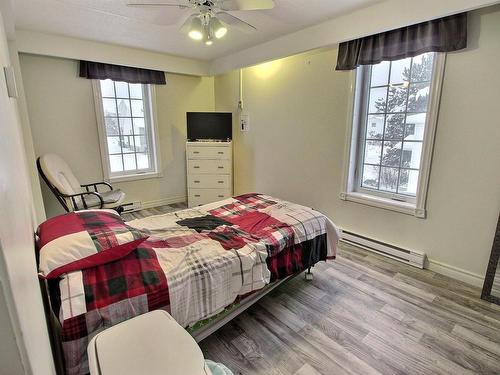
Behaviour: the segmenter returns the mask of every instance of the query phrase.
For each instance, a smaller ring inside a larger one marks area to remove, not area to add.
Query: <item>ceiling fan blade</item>
[[[237,17],[225,12],[218,12],[217,14],[217,18],[218,18],[223,22],[245,33],[251,33],[257,30],[256,27]]]
[[[166,7],[177,7],[183,9],[189,8],[189,6],[181,4],[163,3],[127,3],[126,5],[130,7],[143,7],[141,6],[148,7],[161,7],[165,6]]]
[[[228,11],[237,11],[239,10],[243,11],[256,10],[263,10],[272,9],[276,6],[273,0],[223,0],[221,9]]]

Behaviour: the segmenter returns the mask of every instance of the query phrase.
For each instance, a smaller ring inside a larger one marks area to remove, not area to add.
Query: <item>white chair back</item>
[[[44,155],[39,158],[40,166],[44,174],[49,181],[60,193],[68,195],[76,194],[82,192],[82,189],[79,182],[66,162],[58,155],[50,153]]]

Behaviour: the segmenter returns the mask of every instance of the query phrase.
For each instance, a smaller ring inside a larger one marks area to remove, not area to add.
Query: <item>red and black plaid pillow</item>
[[[38,240],[38,247],[40,254],[39,269],[42,277],[49,278],[57,278],[62,274],[107,263],[121,258],[137,248],[149,235],[125,224],[122,219],[116,212],[109,210],[88,210],[74,212],[52,218],[41,224],[37,230]]]

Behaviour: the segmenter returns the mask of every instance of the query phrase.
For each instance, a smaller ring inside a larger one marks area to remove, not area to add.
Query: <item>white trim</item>
[[[385,198],[374,195],[365,194],[358,192],[343,192],[338,196],[343,200],[358,203],[374,207],[380,208],[397,212],[410,215],[421,218],[421,212],[417,212],[417,209],[413,203],[403,202],[398,201]]]
[[[160,178],[164,175],[160,172],[149,172],[147,173],[132,174],[124,176],[109,177],[105,177],[105,180],[111,182],[124,182],[140,180],[147,179]]]
[[[159,144],[159,134],[157,120],[156,97],[156,93],[154,85],[143,85],[143,104],[150,106],[145,112],[145,123],[152,125],[146,129],[151,140],[152,152],[150,156],[150,161],[152,165],[151,171],[147,171],[140,173],[132,173],[112,174],[110,170],[110,164],[104,120],[102,97],[100,85],[100,80],[92,79],[92,86],[94,97],[94,103],[96,115],[96,120],[98,131],[100,151],[104,180],[111,182],[120,182],[162,177]]]
[[[482,287],[484,282],[484,276],[447,264],[428,258],[428,262],[425,268],[429,270],[449,277],[477,287]]]
[[[446,53],[436,53],[434,63],[434,68],[423,142],[419,179],[415,202],[390,199],[390,193],[383,197],[381,193],[368,194],[366,188],[356,192],[355,171],[357,164],[358,131],[361,127],[353,124],[359,124],[360,102],[361,90],[356,88],[356,83],[360,78],[361,71],[351,72],[350,81],[350,91],[348,105],[348,114],[346,132],[346,140],[344,154],[345,165],[343,169],[341,193],[339,195],[340,199],[411,215],[423,219],[427,216],[426,204],[431,168],[432,157],[439,110],[440,98],[445,67]]]

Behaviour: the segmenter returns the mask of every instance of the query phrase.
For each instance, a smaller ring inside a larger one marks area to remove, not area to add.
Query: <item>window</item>
[[[152,85],[137,84],[107,80],[94,80],[94,88],[99,129],[103,167],[107,178],[111,180],[125,180],[157,176],[159,168],[157,154],[156,130],[154,120]]]
[[[439,96],[444,64],[444,54],[426,53],[415,57],[390,62],[385,61],[375,65],[358,68],[356,72],[356,82],[354,95],[352,125],[350,123],[348,159],[350,164],[346,169],[345,191],[341,194],[341,198],[414,214],[420,217],[425,215],[425,200]]]

